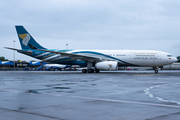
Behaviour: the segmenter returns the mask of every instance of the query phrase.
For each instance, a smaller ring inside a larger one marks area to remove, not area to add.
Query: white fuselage
[[[166,65],[171,64],[177,61],[178,60],[169,53],[159,51],[151,50],[73,50],[66,53],[76,53],[80,55],[84,55],[94,57],[98,57],[102,59],[102,60],[109,61],[116,61],[121,65],[125,65],[132,66],[130,65],[149,67],[159,66],[163,66]],[[98,54],[99,53],[101,54]]]

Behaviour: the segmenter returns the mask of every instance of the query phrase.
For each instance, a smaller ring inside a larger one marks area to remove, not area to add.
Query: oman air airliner
[[[114,71],[118,69],[118,67],[125,66],[129,66],[150,67],[154,67],[155,69],[155,73],[158,73],[158,67],[161,67],[165,65],[171,64],[177,61],[178,60],[169,53],[160,51],[150,50],[69,50],[65,49],[61,50],[55,49],[48,49],[42,46],[38,43],[35,40],[26,30],[23,26],[15,26],[17,33],[22,49],[18,49],[6,47],[5,48],[13,50],[15,50],[20,53],[39,59],[45,61],[57,64],[74,65],[79,65],[84,66],[87,68],[82,70],[83,73],[92,73],[94,72],[99,73],[100,70],[107,70]]]

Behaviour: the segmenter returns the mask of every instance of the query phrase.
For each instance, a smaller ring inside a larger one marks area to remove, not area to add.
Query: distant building
[[[14,61],[0,61],[0,70],[13,70],[14,65]],[[23,61],[15,61],[15,69],[17,70],[21,70],[26,67],[29,67],[29,62]]]

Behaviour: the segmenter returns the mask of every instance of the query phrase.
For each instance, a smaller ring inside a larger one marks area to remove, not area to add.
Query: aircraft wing
[[[32,54],[32,51],[26,51],[18,49],[6,47],[4,47],[4,48],[17,51],[20,52],[30,54]]]
[[[52,51],[43,49],[36,49],[36,50],[48,52],[58,54],[60,54],[61,57],[67,57],[81,61],[86,61],[90,62],[99,61],[97,62],[101,61],[106,60],[101,57],[97,56],[91,56],[83,55],[68,53],[60,52],[56,51]],[[31,54],[32,54],[32,51],[26,51],[18,49],[8,47],[4,47],[4,48],[17,51],[22,53]]]
[[[38,49],[36,50],[42,51],[49,52],[57,54],[60,54],[61,57],[67,57],[81,61],[87,61],[91,62],[96,61],[101,61],[104,60],[98,57],[94,57],[85,55],[81,55],[77,54],[67,53],[55,51],[46,50],[42,49]]]

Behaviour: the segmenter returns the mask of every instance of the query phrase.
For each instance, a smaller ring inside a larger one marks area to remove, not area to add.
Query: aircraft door
[[[161,60],[161,53],[157,53],[157,60]]]
[[[134,59],[134,57],[135,57],[133,52],[131,52],[130,55],[130,59]]]

